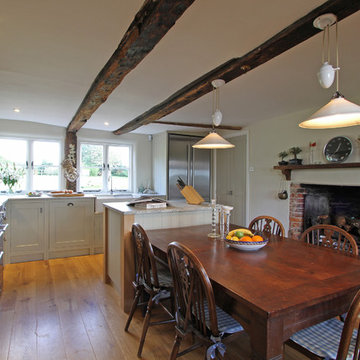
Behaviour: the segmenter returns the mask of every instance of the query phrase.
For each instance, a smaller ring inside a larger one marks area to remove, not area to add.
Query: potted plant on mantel
[[[280,166],[285,165],[286,165],[289,163],[283,159],[288,156],[288,152],[287,151],[283,151],[278,154],[279,158],[281,158],[281,162],[280,160],[278,163]]]
[[[289,164],[296,165],[301,165],[302,163],[302,159],[298,159],[297,156],[298,154],[302,152],[302,149],[299,147],[291,147],[288,152],[294,156],[294,158],[289,160]]]

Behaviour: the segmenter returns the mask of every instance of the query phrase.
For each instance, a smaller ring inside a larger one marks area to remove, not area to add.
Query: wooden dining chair
[[[135,290],[135,296],[133,300],[130,312],[125,327],[125,331],[127,331],[137,307],[147,305],[145,317],[143,323],[142,333],[137,355],[140,358],[144,344],[146,335],[149,327],[154,325],[167,324],[175,321],[173,314],[173,307],[172,298],[173,284],[171,274],[166,263],[162,264],[156,261],[152,246],[143,228],[138,224],[133,224],[132,229],[132,240],[134,245],[135,259],[135,278],[132,284]],[[165,320],[150,322],[152,312],[154,305],[158,305],[164,310],[167,315]],[[145,298],[149,299],[144,302],[139,300]],[[170,309],[166,304],[170,301]]]
[[[284,237],[285,233],[285,231],[284,227],[280,221],[273,217],[271,216],[263,215],[255,218],[251,221],[249,225],[249,229],[253,232],[263,232]]]
[[[176,308],[176,332],[175,339],[170,358],[172,360],[200,347],[205,346],[207,347],[205,359],[224,358],[226,350],[223,340],[231,338],[243,331],[242,326],[223,310],[216,306],[212,286],[204,267],[194,253],[184,245],[177,242],[171,242],[168,247],[168,258],[170,269],[172,273],[174,281],[174,288]],[[180,347],[183,339],[188,335],[192,335],[197,342],[180,352]]]
[[[360,330],[359,326],[360,306],[360,291],[358,291],[353,300],[344,322],[334,318],[325,321],[308,328],[301,330],[293,335],[290,340],[285,343],[303,354],[308,358],[316,360],[320,359],[335,360],[359,360],[360,356],[360,352],[359,348],[360,342]]]
[[[300,241],[304,241],[307,243],[315,245],[327,247],[339,252],[350,255],[354,256],[358,256],[358,247],[356,242],[353,237],[349,233],[342,229],[336,226],[332,225],[320,224],[322,225],[315,225],[305,230],[300,237]]]

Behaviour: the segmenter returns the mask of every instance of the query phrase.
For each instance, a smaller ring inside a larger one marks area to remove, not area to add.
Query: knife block
[[[187,185],[186,185],[182,190],[178,184],[177,183],[178,188],[179,188],[181,193],[184,197],[186,200],[188,204],[198,205],[205,201],[204,200],[200,194],[191,186]]]

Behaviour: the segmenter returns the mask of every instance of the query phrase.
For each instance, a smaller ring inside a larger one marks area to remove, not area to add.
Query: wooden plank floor
[[[127,316],[120,308],[118,295],[112,287],[102,282],[103,255],[95,255],[6,265],[4,272],[4,288],[0,300],[0,360],[19,360],[93,360],[132,360],[137,359],[136,355],[142,326],[142,317],[138,311],[132,322],[128,333],[123,331]],[[164,325],[150,328],[146,340],[143,352],[143,360],[168,360],[174,337],[173,325]],[[240,360],[249,359],[249,342],[245,333],[241,340],[228,346],[229,359]],[[200,349],[181,358],[185,360],[199,360],[204,358],[204,351]],[[302,356],[287,351],[285,359],[290,360],[300,360]]]

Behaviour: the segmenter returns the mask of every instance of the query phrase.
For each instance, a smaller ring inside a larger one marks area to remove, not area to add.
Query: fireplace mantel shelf
[[[318,169],[326,169],[347,168],[360,168],[360,162],[355,162],[351,163],[331,163],[325,164],[293,165],[288,165],[274,166],[273,168],[277,170],[281,170],[282,172],[285,176],[286,180],[291,180],[291,171],[294,170]]]

